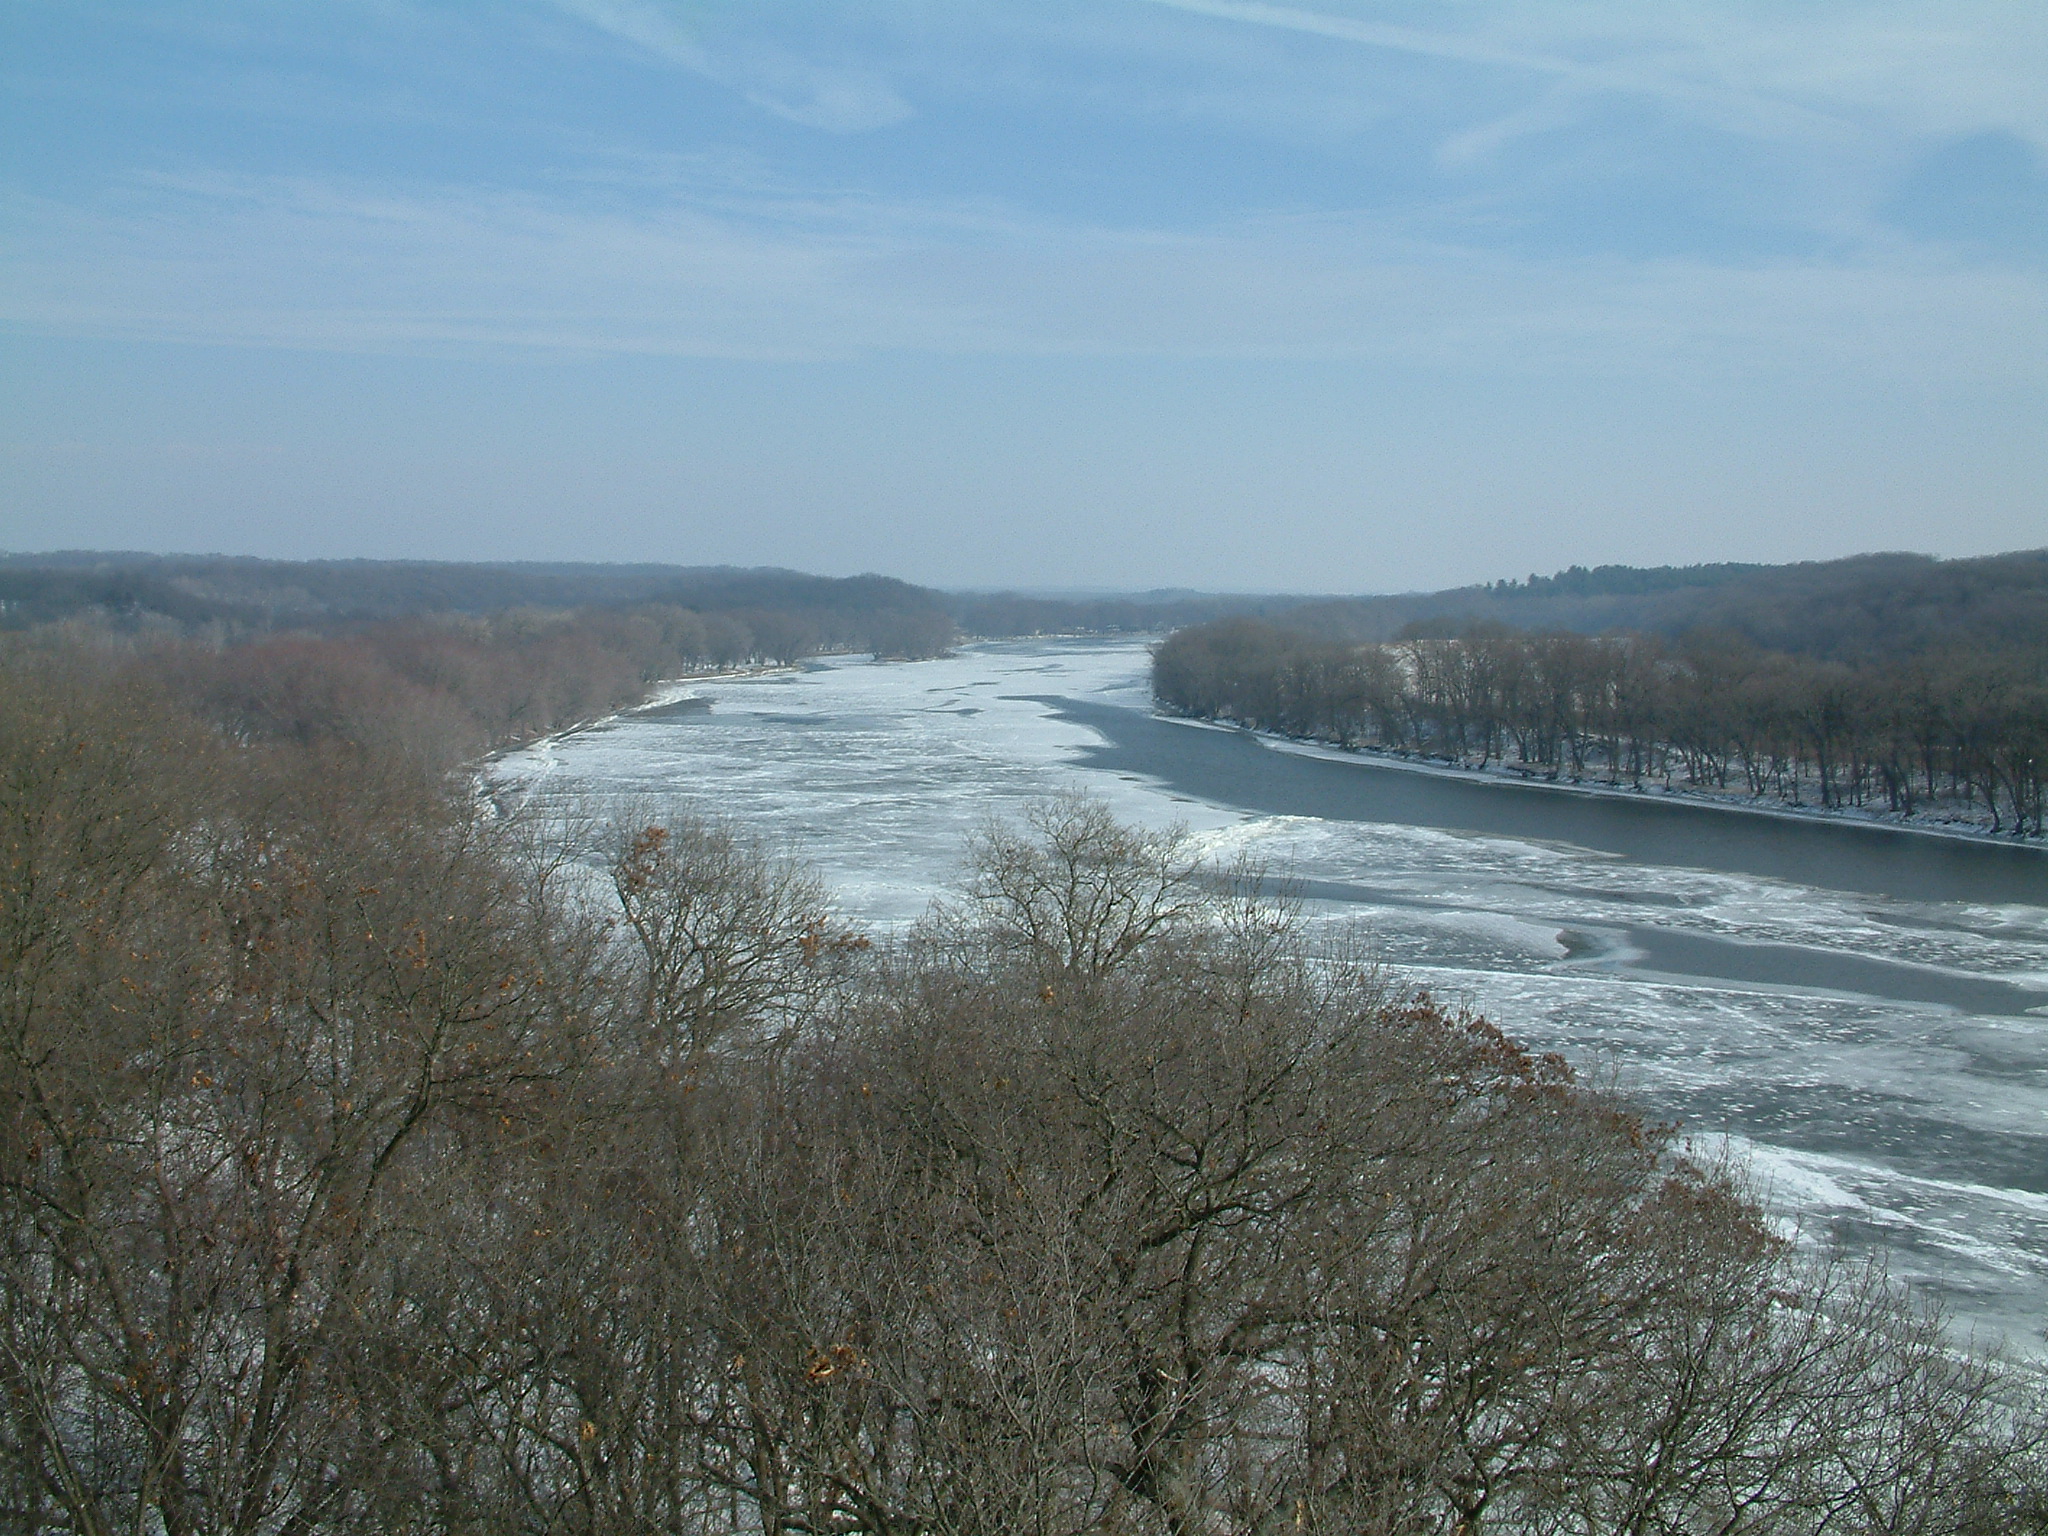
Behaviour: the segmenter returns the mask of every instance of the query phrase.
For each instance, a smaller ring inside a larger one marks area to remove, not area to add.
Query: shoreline
[[[1295,757],[1432,777],[1454,782],[1526,789],[1623,804],[1663,803],[1677,807],[1717,811],[1741,818],[1776,820],[1792,824],[1902,833],[1942,842],[2048,854],[2048,841],[1961,824],[1932,824],[1889,812],[1737,799],[1704,790],[1658,783],[1640,786],[1550,777],[1536,772],[1517,772],[1496,764],[1480,769],[1441,759],[1421,759],[1384,748],[1350,747],[1215,720],[1170,713],[1154,705],[1148,715],[1162,723],[1254,739],[1267,748]],[[493,767],[520,752],[536,751],[610,723],[674,706],[692,698],[691,685],[801,672],[804,664],[770,664],[688,673],[655,682],[639,702],[485,756],[477,777],[481,786]],[[1078,635],[1031,639],[1102,638]]]
[[[548,758],[550,749],[560,743],[603,726],[638,715],[670,708],[693,697],[689,686],[704,682],[745,679],[801,671],[801,664],[774,664],[692,673],[655,681],[636,703],[517,744],[508,745],[485,754],[477,764],[472,779],[472,791],[500,817],[512,816],[514,808],[506,804],[503,796],[516,790],[522,804],[556,767]],[[536,771],[527,774],[501,776],[495,771],[520,753],[537,753]]]
[[[694,696],[686,691],[673,691],[698,682],[744,679],[802,670],[801,664],[775,664],[683,674],[652,683],[638,702],[556,730],[530,740],[506,746],[485,754],[482,762],[487,766],[518,753],[560,741],[634,715],[674,706]]]
[[[1348,747],[1210,719],[1172,714],[1155,707],[1151,717],[1164,723],[1252,738],[1271,749],[1299,757],[1436,777],[1458,782],[1534,790],[1631,804],[1664,803],[1751,818],[1769,818],[1800,824],[1905,833],[1943,841],[2048,854],[2048,841],[1958,824],[1937,825],[1901,817],[1898,813],[1729,799],[1703,790],[1659,784],[1639,787],[1518,773],[1498,766],[1475,768],[1440,759],[1419,759],[1383,748]]]

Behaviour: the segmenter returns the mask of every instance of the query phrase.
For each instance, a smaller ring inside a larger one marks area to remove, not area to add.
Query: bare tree
[[[971,872],[951,924],[970,926],[981,942],[1017,952],[1052,978],[1092,983],[1126,962],[1148,944],[1187,924],[1203,907],[1214,885],[1185,828],[1148,832],[1118,823],[1102,801],[1074,794],[1027,808],[1021,826],[992,822],[969,845]]]
[[[638,820],[613,835],[609,866],[611,881],[634,945],[633,982],[640,1024],[673,1061],[685,1061],[743,1030],[750,1038],[778,1034],[815,1004],[845,958],[864,948],[865,940],[837,920],[818,881],[785,856],[771,854],[758,840],[731,826],[681,813],[657,822]]]

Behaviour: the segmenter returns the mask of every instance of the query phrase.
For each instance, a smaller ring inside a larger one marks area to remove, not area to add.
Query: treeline
[[[1734,634],[1758,648],[1855,664],[1951,651],[2048,653],[2048,549],[1947,561],[1913,554],[1870,554],[1841,560],[1774,566],[1723,564],[1678,568],[1574,567],[1556,574],[1437,592],[1303,603],[1285,615],[1288,626],[1332,640],[1387,641],[1418,632],[1451,637],[1478,622],[1526,631],[1633,632],[1674,640],[1699,629]]]
[[[639,704],[656,681],[689,673],[793,661],[814,651],[813,634],[777,614],[710,614],[651,607],[562,613],[520,611],[480,617],[448,616],[366,625],[338,635],[274,635],[222,646],[175,640],[140,647],[141,663],[163,688],[242,741],[336,742],[451,768],[484,751],[528,741]]]
[[[922,590],[880,577],[835,580],[778,572],[684,572],[663,568],[438,566],[421,563],[247,561],[79,556],[17,558],[0,564],[0,630],[18,646],[62,652],[84,647],[145,655],[159,684],[245,739],[339,740],[414,753],[445,765],[637,704],[656,680],[690,673],[794,662],[825,652],[869,652],[887,659],[917,659],[941,654],[958,637],[952,621]],[[595,600],[570,607],[507,602],[514,599]],[[689,602],[639,599],[658,590]]]
[[[1479,768],[1494,764],[1532,774],[1640,787],[1650,783],[1827,807],[1872,807],[1904,815],[1959,817],[2020,836],[2042,836],[2048,771],[2048,650],[1948,651],[1858,665],[1762,650],[1734,635],[1693,632],[1671,643],[1649,635],[1524,634],[1475,625],[1459,636],[1367,644],[1326,639],[1245,618],[1178,631],[1155,651],[1152,682],[1160,703],[1186,714],[1344,744],[1428,755]]]
[[[778,638],[792,633],[813,650],[873,651],[913,657],[938,654],[960,633],[983,637],[1154,631],[1234,613],[1278,610],[1298,600],[1162,592],[1093,598],[1062,598],[1003,593],[944,593],[885,577],[823,578],[785,570],[629,565],[380,561],[273,561],[221,557],[74,553],[0,556],[0,631],[74,620],[121,632],[233,639],[289,631],[329,634],[395,620],[442,616],[479,617],[516,610],[556,612],[680,607],[709,619],[726,616]]]
[[[936,593],[885,577],[823,578],[785,570],[628,565],[344,560],[291,562],[222,557],[78,553],[0,556],[0,628],[15,630],[75,617],[129,632],[236,637],[282,631],[331,633],[397,619],[451,615],[474,617],[517,610],[565,611],[679,607],[702,615],[773,616],[771,622],[801,630],[817,648],[933,654],[951,638],[950,624]]]
[[[1961,560],[1893,553],[1781,566],[1585,567],[1439,592],[1344,598],[1161,591],[1095,596],[1051,596],[1012,592],[941,592],[884,577],[823,578],[785,570],[632,565],[386,561],[288,561],[84,552],[0,556],[0,631],[74,619],[125,632],[232,638],[286,631],[328,633],[396,619],[534,609],[556,612],[669,606],[707,615],[775,614],[811,635],[817,648],[936,655],[956,632],[986,638],[1048,634],[1156,632],[1238,616],[1265,617],[1328,640],[1384,641],[1416,634],[1450,637],[1479,622],[1527,631],[1638,632],[1673,640],[1696,629],[1732,633],[1761,648],[1852,663],[1956,650],[2048,651],[2048,549]]]
[[[1483,1021],[1409,993],[1304,932],[1283,900],[1200,860],[1185,837],[1124,829],[1092,802],[1061,802],[980,838],[961,889],[906,940],[874,944],[843,925],[812,878],[738,831],[654,806],[588,825],[512,825],[380,735],[251,735],[207,694],[179,703],[149,657],[14,647],[0,669],[0,1528],[25,1533],[301,1533],[1251,1533],[2048,1532],[2043,1400],[2031,1380],[1967,1355],[1878,1276],[1801,1257],[1728,1171],[1692,1163],[1663,1131]]]
[[[398,619],[448,615],[476,617],[514,610],[565,611],[667,607],[740,618],[771,614],[817,649],[863,651],[915,657],[938,654],[958,634],[987,638],[1056,634],[1153,632],[1233,614],[1278,612],[1297,605],[1300,598],[1237,596],[1169,590],[1094,597],[1056,597],[1008,592],[942,592],[879,576],[824,578],[786,570],[560,563],[460,563],[360,560],[291,562],[209,556],[62,552],[0,556],[0,631],[74,619],[125,632],[231,639],[283,631],[329,633]]]
[[[445,615],[351,626],[336,633],[259,634],[234,642],[126,634],[71,620],[11,637],[17,655],[101,654],[111,664],[121,657],[169,698],[201,713],[238,741],[338,742],[449,769],[483,752],[531,740],[639,704],[659,679],[766,664],[788,664],[819,651],[818,631],[781,612],[711,613],[651,606],[559,612],[520,610],[483,616]]]
[[[1010,592],[945,594],[945,606],[964,633],[991,638],[1068,634],[1110,634],[1153,633],[1228,616],[1278,614],[1301,606],[1303,598],[1280,595],[1214,594],[1166,590],[1135,594],[1097,597],[1048,597]]]

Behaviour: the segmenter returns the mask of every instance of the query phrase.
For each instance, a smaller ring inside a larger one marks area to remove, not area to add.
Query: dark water
[[[1262,813],[1385,823],[1561,842],[1655,866],[1696,868],[1927,902],[2048,903],[2048,849],[1937,837],[1852,822],[1822,822],[1730,811],[1648,793],[1637,799],[1418,772],[1375,762],[1369,755],[1340,761],[1273,750],[1252,733],[1199,728],[1131,710],[1067,697],[1041,701],[1106,739],[1087,756],[1092,767],[1151,776],[1188,795]]]

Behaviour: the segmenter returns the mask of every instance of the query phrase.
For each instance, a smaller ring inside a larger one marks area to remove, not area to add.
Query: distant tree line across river
[[[658,567],[448,565],[422,562],[288,562],[90,554],[0,560],[0,629],[32,648],[96,648],[142,656],[162,686],[246,739],[379,741],[441,763],[538,737],[639,703],[660,679],[763,665],[786,665],[823,652],[860,652],[911,660],[941,654],[958,637],[955,623],[927,590],[877,575],[836,580],[788,572]]]
[[[1908,817],[1960,819],[2021,836],[2042,836],[2048,757],[2048,559],[2014,556],[1979,562],[1854,562],[1828,568],[1835,579],[1786,582],[1783,569],[1712,568],[1698,590],[1608,576],[1607,584],[1645,620],[1719,612],[1729,625],[1589,635],[1556,628],[1530,633],[1456,607],[1407,622],[1397,639],[1358,639],[1374,613],[1370,603],[1310,606],[1270,619],[1238,617],[1180,629],[1156,650],[1152,677],[1159,702],[1182,713],[1353,747],[1367,747],[1544,777],[1642,788],[1651,784],[1788,804],[1878,809]],[[1585,602],[1602,573],[1577,571],[1521,590],[1523,603]],[[1773,588],[1795,611],[1781,612],[1758,597]],[[1797,642],[1797,650],[1766,647],[1758,635]],[[1490,609],[1511,611],[1515,597],[1496,593]]]
[[[1477,623],[1521,632],[1636,633],[1675,639],[1694,632],[1737,635],[1760,649],[1855,664],[1947,651],[2048,653],[2048,549],[1950,560],[1897,552],[1785,565],[1716,564],[1679,567],[1575,566],[1557,573],[1439,591],[1358,598],[1303,599],[1284,610],[1289,627],[1333,639],[1383,641],[1416,634],[1452,636]]]

